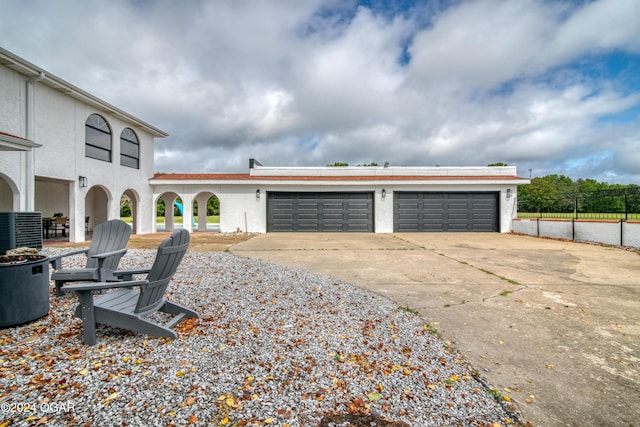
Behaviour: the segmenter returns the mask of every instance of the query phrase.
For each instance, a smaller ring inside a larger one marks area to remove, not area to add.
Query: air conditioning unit
[[[41,212],[0,212],[0,255],[5,253],[7,250],[22,247],[26,247],[42,249],[42,216]]]

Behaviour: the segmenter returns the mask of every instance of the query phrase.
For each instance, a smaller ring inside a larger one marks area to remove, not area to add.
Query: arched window
[[[103,117],[97,114],[91,114],[88,118],[85,124],[85,153],[86,157],[92,158],[108,162],[112,162],[111,130],[109,125]]]
[[[120,135],[120,165],[138,169],[139,169],[139,141],[137,136],[131,128],[125,128]]]

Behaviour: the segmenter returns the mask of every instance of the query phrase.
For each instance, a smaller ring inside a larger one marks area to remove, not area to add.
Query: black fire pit
[[[8,255],[0,257],[0,327],[4,327],[17,325],[35,320],[47,314],[49,310],[49,288],[48,257],[41,255]]]

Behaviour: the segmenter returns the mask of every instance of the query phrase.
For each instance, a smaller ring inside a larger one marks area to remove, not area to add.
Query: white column
[[[193,196],[190,194],[186,195],[182,194],[183,210],[183,228],[190,232],[193,232]]]
[[[197,199],[198,205],[198,231],[206,231],[207,227],[207,206],[208,196],[204,195],[200,195]]]
[[[174,227],[174,203],[178,196],[164,196],[165,206],[165,231],[173,231]]]
[[[69,199],[69,231],[69,242],[83,242],[86,240],[85,235],[85,203],[86,189],[80,188],[78,182],[74,181],[70,181],[68,185]]]

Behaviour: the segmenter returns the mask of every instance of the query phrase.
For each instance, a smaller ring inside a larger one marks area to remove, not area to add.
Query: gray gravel
[[[518,423],[510,403],[498,399],[463,360],[423,319],[385,298],[328,277],[222,253],[188,251],[169,289],[168,297],[199,312],[200,320],[181,322],[179,340],[165,340],[98,325],[98,344],[91,348],[80,343],[81,322],[72,316],[76,296],[55,297],[52,290],[50,315],[31,324],[0,330],[0,417],[12,425],[32,425],[40,420],[45,425],[137,425],[317,426],[324,415],[335,413],[356,413],[377,415],[416,426],[483,425]],[[124,269],[151,265],[156,251],[131,249],[120,263]],[[82,266],[84,257],[65,260],[64,267]],[[64,250],[50,247],[44,251],[50,255]]]

